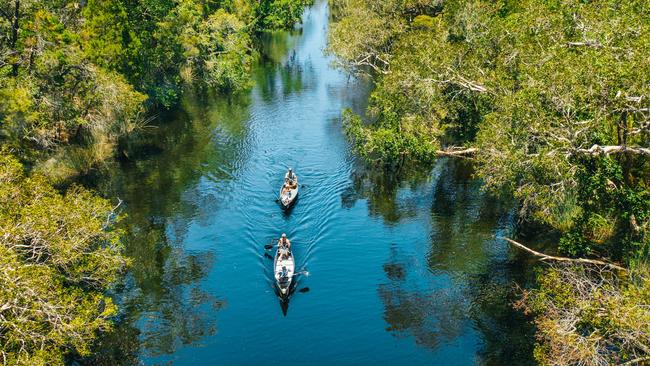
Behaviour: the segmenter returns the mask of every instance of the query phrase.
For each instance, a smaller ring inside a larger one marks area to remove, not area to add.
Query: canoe
[[[274,260],[274,275],[277,287],[281,296],[285,297],[289,295],[290,289],[295,273],[295,261],[291,250],[286,257],[282,257],[281,249],[279,245]]]
[[[295,201],[298,195],[298,192],[299,184],[297,175],[295,175],[296,188],[285,192],[282,192],[282,188],[284,185],[281,187],[280,194],[280,201],[284,209],[285,208],[289,208]]]

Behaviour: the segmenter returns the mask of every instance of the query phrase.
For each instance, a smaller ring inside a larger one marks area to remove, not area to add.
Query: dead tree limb
[[[576,149],[577,154],[578,153],[597,156],[603,154],[603,155],[618,154],[626,153],[650,156],[650,148],[640,147],[636,146],[614,145],[606,146],[602,146],[595,144],[591,148],[587,149]]]
[[[440,156],[457,156],[461,157],[466,156],[473,155],[479,151],[478,148],[470,148],[454,147],[450,147],[443,150],[439,150],[435,153]]]
[[[586,40],[582,42],[567,42],[566,45],[570,47],[585,47],[602,48],[603,46],[599,41],[595,40]]]
[[[111,222],[111,221],[115,216],[116,212],[123,202],[118,196],[118,202],[116,206],[109,212],[107,216],[106,221],[103,227],[103,230],[105,230],[110,226]]]
[[[625,272],[629,271],[625,268],[615,264],[599,260],[592,259],[578,258],[573,258],[553,256],[542,253],[529,248],[524,245],[513,240],[509,238],[503,237],[499,237],[499,239],[503,239],[514,246],[518,248],[528,252],[540,258],[540,260],[545,261],[549,260],[563,262],[567,262],[583,264],[589,264],[599,266],[603,266],[607,267],[621,271]]]
[[[626,362],[621,364],[620,366],[633,365],[639,365],[643,364],[644,361],[646,361],[650,360],[650,357],[640,357],[642,358],[637,358]]]

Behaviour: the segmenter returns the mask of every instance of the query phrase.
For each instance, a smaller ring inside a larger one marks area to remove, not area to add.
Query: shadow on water
[[[297,284],[295,282],[290,285],[290,288],[288,294],[284,295],[280,293],[280,292],[277,288],[277,286],[275,286],[275,293],[278,298],[280,306],[283,316],[287,317],[288,313],[290,300],[295,293]]]
[[[290,217],[295,208],[299,203],[301,195],[299,195],[301,194],[297,195],[293,202],[287,207],[283,206],[281,202],[277,202],[279,206],[282,211],[283,217],[286,219]]]
[[[302,294],[306,293],[310,291],[310,287],[300,287],[300,279],[297,279],[291,286],[290,290],[288,295],[282,295],[278,290],[276,286],[274,286],[275,293],[279,300],[280,307],[283,315],[285,318],[288,314],[289,304],[292,297],[298,294]]]

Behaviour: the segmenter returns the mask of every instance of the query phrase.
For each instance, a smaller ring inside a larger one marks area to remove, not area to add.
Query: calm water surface
[[[103,341],[96,363],[181,365],[278,363],[277,357],[292,365],[362,365],[383,362],[398,365],[427,364],[431,365],[518,364],[530,362],[529,326],[509,306],[512,283],[523,281],[525,272],[503,242],[493,238],[513,230],[514,211],[511,206],[485,195],[472,177],[471,167],[462,162],[442,160],[429,172],[403,172],[401,179],[366,170],[352,155],[341,129],[341,110],[348,107],[361,111],[366,107],[368,85],[330,67],[331,59],[324,55],[329,14],[326,2],[321,1],[307,11],[301,31],[268,35],[263,39],[263,57],[254,74],[255,85],[249,94],[231,98],[187,95],[179,111],[130,146],[133,162],[117,164],[99,184],[104,193],[124,199],[128,217],[122,224],[133,266],[124,284],[114,291],[123,311],[115,333]],[[295,292],[285,314],[273,289],[271,261],[262,247],[284,232],[292,239],[297,263],[311,274],[299,278],[298,289],[309,288],[310,292]],[[297,206],[285,214],[274,200],[287,165],[295,168],[303,185]]]

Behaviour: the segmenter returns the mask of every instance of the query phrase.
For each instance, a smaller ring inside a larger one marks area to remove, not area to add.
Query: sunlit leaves
[[[521,201],[521,215],[539,221],[561,231],[571,231],[577,226],[584,228],[581,238],[593,237],[602,242],[609,232],[608,246],[631,235],[625,234],[632,226],[645,237],[646,221],[629,206],[615,205],[618,211],[603,213],[615,199],[592,206],[577,197],[581,191],[595,188],[579,176],[591,161],[603,158],[589,150],[595,145],[622,146],[612,161],[621,167],[621,176],[608,178],[615,187],[611,194],[621,201],[628,193],[648,190],[647,156],[635,153],[634,147],[648,147],[650,86],[649,52],[650,9],[644,0],[621,3],[615,1],[579,2],[529,1],[494,3],[483,1],[447,1],[438,8],[417,6],[406,2],[391,0],[370,3],[350,0],[336,2],[336,20],[330,38],[330,49],[344,66],[355,71],[375,74],[377,81],[368,112],[372,124],[358,123],[353,134],[357,149],[370,160],[395,165],[406,157],[427,162],[435,157],[436,146],[468,145],[477,147],[478,174],[489,189],[513,195]],[[366,24],[370,35],[355,29],[354,24]],[[586,228],[576,220],[598,223]],[[589,219],[590,212],[599,214],[602,220]],[[585,176],[598,173],[589,169]]]
[[[539,315],[536,320],[538,343],[535,352],[536,359],[543,365],[574,365],[578,364],[601,365],[622,364],[629,361],[633,364],[643,364],[642,360],[647,360],[650,343],[650,311],[647,305],[650,294],[650,280],[647,269],[640,268],[629,276],[617,276],[613,273],[575,266],[556,266],[538,275],[539,289],[525,292],[523,300],[517,306],[526,311]]]
[[[63,356],[71,351],[86,355],[97,331],[110,329],[109,318],[117,312],[109,298],[103,294],[124,268],[126,261],[122,256],[118,232],[109,229],[115,218],[110,204],[81,188],[72,188],[64,195],[59,194],[41,176],[26,177],[16,160],[4,154],[0,158],[0,281],[0,353],[5,363],[25,365],[43,364],[52,365],[63,364]]]

